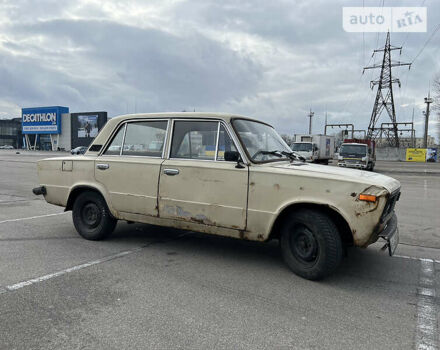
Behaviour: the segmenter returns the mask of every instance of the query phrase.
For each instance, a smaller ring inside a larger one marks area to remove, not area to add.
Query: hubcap
[[[318,254],[318,244],[316,239],[313,233],[310,229],[303,225],[298,225],[293,228],[290,237],[290,242],[291,250],[296,259],[302,262],[307,263],[313,263],[317,260]]]
[[[88,203],[82,208],[81,213],[81,218],[84,223],[91,228],[95,227],[100,223],[101,217],[100,211],[98,207],[95,203],[89,202],[91,203]]]

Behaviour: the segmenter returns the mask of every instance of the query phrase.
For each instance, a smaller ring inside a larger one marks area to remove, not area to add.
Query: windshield
[[[250,158],[254,162],[261,162],[277,160],[286,158],[288,157],[280,152],[285,152],[292,153],[289,147],[275,130],[271,126],[258,122],[240,119],[234,119],[232,123],[241,140],[243,145],[247,152]]]
[[[362,157],[366,156],[367,149],[367,145],[355,145],[343,144],[341,147],[339,154],[342,156],[351,157]]]
[[[307,152],[312,151],[312,144],[310,143],[295,143],[293,144],[292,144],[291,148],[293,151],[302,152]]]

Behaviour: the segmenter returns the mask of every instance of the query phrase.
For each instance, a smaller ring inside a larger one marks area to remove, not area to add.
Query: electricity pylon
[[[378,52],[384,52],[382,63],[371,66],[364,67],[363,72],[368,69],[381,68],[380,76],[378,80],[374,80],[370,82],[371,90],[376,84],[378,87],[376,97],[368,129],[367,136],[369,138],[377,138],[379,133],[381,138],[383,130],[380,128],[376,128],[376,125],[384,108],[392,122],[392,128],[386,134],[387,139],[390,146],[399,147],[399,139],[393,93],[393,84],[396,83],[401,86],[399,78],[392,78],[391,68],[399,66],[407,66],[411,67],[411,63],[403,63],[399,61],[391,61],[391,50],[400,50],[400,54],[403,47],[395,47],[390,44],[390,34],[388,31],[385,45],[383,48],[374,50],[373,55]]]

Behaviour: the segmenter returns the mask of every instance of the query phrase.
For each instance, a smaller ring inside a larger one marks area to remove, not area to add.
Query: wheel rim
[[[317,261],[319,254],[319,246],[315,236],[309,228],[304,225],[297,225],[292,228],[290,236],[290,246],[292,253],[297,260],[303,264],[312,265]]]
[[[98,206],[94,203],[90,202],[83,206],[83,207],[81,211],[81,219],[85,225],[89,227],[90,228],[94,228],[99,225],[99,224],[101,220],[101,213]]]

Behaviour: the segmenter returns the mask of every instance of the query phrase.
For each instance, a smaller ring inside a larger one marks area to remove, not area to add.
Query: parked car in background
[[[379,174],[306,163],[295,154],[271,126],[263,122],[243,116],[208,113],[162,113],[119,116],[109,120],[83,157],[65,157],[40,160],[37,164],[40,187],[32,189],[35,194],[43,194],[47,202],[72,210],[73,223],[80,236],[90,240],[100,240],[112,233],[118,220],[152,224],[256,241],[280,240],[281,254],[289,268],[298,275],[308,279],[320,279],[334,271],[341,262],[345,247],[350,245],[365,247],[383,237],[390,256],[395,252],[399,237],[394,207],[400,195],[400,183],[396,180]]]
[[[71,150],[71,154],[74,155],[84,154],[87,150],[87,147],[83,146],[78,146],[80,147],[77,147]]]

